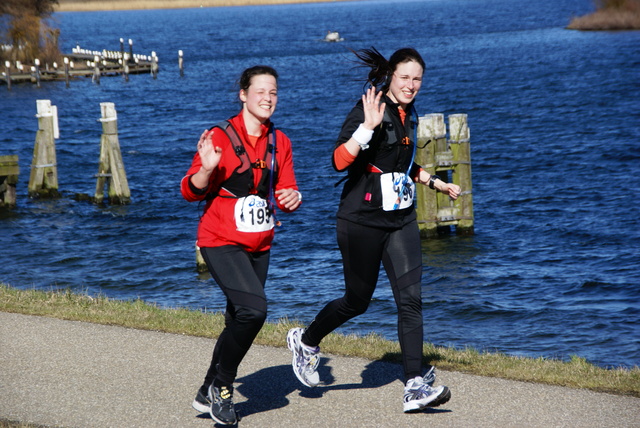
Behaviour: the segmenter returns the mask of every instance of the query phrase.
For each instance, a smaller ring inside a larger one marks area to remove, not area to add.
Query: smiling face
[[[401,106],[404,109],[409,103],[415,99],[422,84],[423,68],[418,62],[414,61],[399,63],[394,72],[386,95]]]
[[[275,110],[278,98],[277,91],[277,82],[275,77],[269,74],[260,74],[252,77],[248,89],[241,89],[239,97],[243,104],[243,110],[245,115],[253,116],[257,120],[262,123],[269,119]]]

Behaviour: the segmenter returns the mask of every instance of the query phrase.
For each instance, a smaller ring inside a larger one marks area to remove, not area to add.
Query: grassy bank
[[[0,283],[0,311],[45,316],[62,319],[80,321],[212,338],[217,337],[222,330],[224,321],[221,313],[209,313],[181,308],[163,309],[140,300],[124,301],[73,293],[69,291],[54,291],[20,290]],[[573,357],[567,362],[551,359],[514,357],[498,353],[482,352],[471,348],[459,350],[425,344],[425,363],[435,364],[438,368],[478,375],[586,389],[602,392],[640,397],[640,368],[606,370],[593,365],[578,357]],[[323,353],[360,357],[371,360],[379,360],[400,363],[400,352],[398,343],[373,334],[363,336],[331,334],[322,343]],[[294,321],[283,319],[277,323],[266,323],[256,340],[257,344],[284,348],[286,333],[291,327],[301,325]]]
[[[98,11],[121,10],[158,9],[172,9],[229,6],[260,5],[293,4],[294,3],[306,3],[342,1],[358,1],[356,0],[59,0],[59,5],[55,10],[60,12],[73,11]]]
[[[640,0],[596,0],[597,10],[590,14],[584,16],[573,18],[567,28],[576,30],[593,31],[632,30],[640,30]]]

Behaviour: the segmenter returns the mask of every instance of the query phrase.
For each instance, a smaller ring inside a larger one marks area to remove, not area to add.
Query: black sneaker
[[[211,406],[211,402],[207,395],[208,388],[202,387],[199,389],[197,394],[191,406],[196,410],[202,413],[209,413]],[[204,388],[204,393],[203,391]]]
[[[233,387],[226,386],[216,387],[212,384],[209,388],[209,398],[211,402],[211,406],[209,412],[213,420],[224,425],[233,425],[237,423],[237,417],[232,399],[233,391]]]

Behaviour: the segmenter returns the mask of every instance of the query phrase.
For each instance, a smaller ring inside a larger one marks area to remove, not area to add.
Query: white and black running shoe
[[[426,382],[423,377],[418,376],[408,381],[404,389],[403,402],[403,408],[404,412],[414,412],[419,411],[427,407],[435,407],[445,403],[450,400],[451,394],[449,388],[444,386],[433,387]],[[425,379],[429,382],[430,378]]]
[[[292,352],[292,368],[297,378],[305,385],[309,387],[316,387],[319,383],[319,375],[317,371],[319,363],[320,347],[311,348],[305,345],[301,342],[301,338],[304,331],[302,328],[292,328],[287,335],[287,343],[288,347]]]

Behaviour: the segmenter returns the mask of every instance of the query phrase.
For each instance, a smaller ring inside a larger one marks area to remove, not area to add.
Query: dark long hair
[[[260,75],[270,75],[274,77],[277,83],[278,78],[278,74],[276,70],[270,66],[260,65],[255,66],[251,67],[244,70],[240,78],[238,83],[241,90],[248,91],[249,87],[251,83],[251,79],[255,76]]]
[[[373,45],[370,49],[364,49],[356,51],[352,51],[358,59],[361,66],[370,68],[365,86],[368,83],[384,92],[388,90],[391,82],[391,78],[398,65],[404,63],[414,61],[421,65],[425,70],[425,63],[418,51],[413,48],[402,48],[394,52],[388,61]]]

